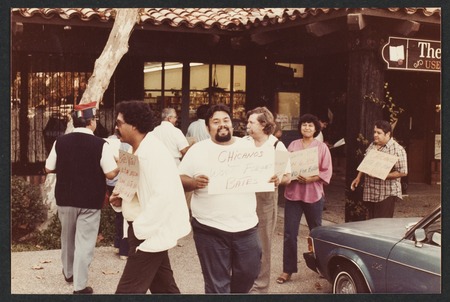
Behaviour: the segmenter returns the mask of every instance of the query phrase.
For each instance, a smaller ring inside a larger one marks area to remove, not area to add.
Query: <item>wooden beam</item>
[[[288,30],[283,31],[275,30],[268,32],[268,31],[260,33],[256,33],[251,35],[250,38],[251,41],[259,45],[267,45],[283,39],[291,37],[290,31]]]
[[[359,31],[365,28],[366,24],[366,21],[364,17],[361,13],[354,13],[356,14],[350,13],[352,14],[348,14],[347,18],[347,22],[348,30],[353,31]]]
[[[305,27],[307,32],[308,33],[316,37],[321,37],[328,34],[338,31],[340,28],[334,24],[327,22],[314,22],[316,23],[311,23],[306,25]]]
[[[404,36],[411,36],[415,34],[419,31],[420,27],[420,23],[415,21],[406,20],[406,21],[401,22],[394,30]]]

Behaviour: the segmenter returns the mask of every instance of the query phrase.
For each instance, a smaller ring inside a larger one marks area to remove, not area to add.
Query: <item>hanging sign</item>
[[[396,37],[389,37],[389,41],[382,49],[382,58],[387,64],[387,69],[401,70],[416,71],[439,72],[441,71],[441,42],[439,41],[415,39]]]

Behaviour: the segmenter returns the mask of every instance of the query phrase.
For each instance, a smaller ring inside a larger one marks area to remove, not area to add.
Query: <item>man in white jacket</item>
[[[120,102],[116,108],[117,115],[116,124],[116,130],[121,141],[131,145],[130,152],[138,157],[139,163],[139,179],[136,193],[131,201],[122,200],[117,193],[113,193],[110,198],[111,205],[117,210],[122,210],[124,218],[128,221],[129,256],[121,278],[117,287],[116,293],[126,293],[145,294],[149,289],[151,293],[180,293],[178,287],[174,279],[167,250],[177,245],[177,240],[189,234],[191,229],[189,219],[189,215],[181,182],[176,165],[163,143],[151,133],[152,123],[152,113],[149,105],[139,101]]]

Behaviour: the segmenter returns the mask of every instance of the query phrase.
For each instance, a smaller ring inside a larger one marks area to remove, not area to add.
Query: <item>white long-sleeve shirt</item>
[[[136,237],[144,241],[139,245],[138,249],[146,252],[158,252],[167,250],[173,247],[177,244],[177,240],[189,234],[191,230],[187,205],[181,181],[176,164],[164,145],[160,140],[155,137],[152,133],[148,133],[142,141],[137,149],[134,153],[139,159],[139,179],[137,193],[138,207],[124,203],[122,204],[124,217],[126,219],[133,219],[133,229]],[[125,207],[132,207],[131,212],[132,217],[126,217],[129,212]],[[121,208],[115,208],[117,211]],[[135,198],[132,202],[136,202]]]

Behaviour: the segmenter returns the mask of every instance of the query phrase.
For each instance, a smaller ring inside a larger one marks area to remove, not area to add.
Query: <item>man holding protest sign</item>
[[[230,175],[231,182],[213,192],[212,183],[215,177],[226,175],[235,166],[247,159],[256,159],[264,157],[264,152],[246,152],[235,149],[241,147],[254,147],[247,141],[233,136],[233,129],[231,115],[228,107],[222,104],[218,104],[211,107],[208,111],[205,119],[211,138],[194,144],[188,151],[179,166],[181,178],[186,191],[194,191],[191,204],[194,239],[200,262],[204,279],[206,293],[248,293],[259,273],[260,268],[261,248],[257,231],[258,218],[256,212],[256,200],[255,193],[245,191],[245,187],[255,185],[258,181],[255,176],[243,175]],[[252,166],[250,170],[265,170],[260,166]],[[265,181],[273,175],[273,165]],[[217,166],[222,167],[212,171],[210,166]]]
[[[361,164],[363,166],[369,166],[366,159],[375,155],[375,161],[377,152],[385,153],[398,158],[391,162],[389,158],[382,160],[377,164],[378,170],[383,167],[388,169],[385,171],[366,170],[359,167],[357,176],[351,184],[351,190],[355,190],[358,185],[360,185],[363,174],[364,176],[363,201],[368,211],[368,219],[375,218],[392,218],[394,213],[395,201],[402,199],[401,177],[407,176],[407,157],[405,149],[391,137],[392,131],[391,125],[388,121],[380,120],[375,122],[374,131],[374,140],[366,150],[365,158]]]
[[[120,102],[116,108],[117,115],[116,124],[116,130],[121,141],[131,145],[130,153],[121,152],[119,163],[120,170],[119,179],[109,201],[116,210],[122,210],[124,218],[128,221],[129,256],[115,293],[125,293],[144,294],[149,290],[153,293],[180,293],[174,278],[167,250],[177,245],[177,240],[189,234],[191,228],[189,222],[189,215],[181,182],[175,162],[163,143],[151,133],[152,125],[152,113],[149,105],[140,101]]]
[[[262,248],[261,269],[258,277],[255,281],[250,293],[266,293],[269,291],[271,259],[271,248],[272,238],[276,227],[278,203],[278,191],[277,187],[280,185],[285,185],[290,183],[290,164],[286,163],[284,171],[279,176],[275,175],[269,180],[275,184],[275,192],[256,192],[257,204],[257,213],[259,221],[258,226],[258,232]],[[247,112],[247,132],[249,136],[243,138],[250,141],[258,148],[268,148],[286,152],[287,150],[283,143],[276,138],[273,134],[276,126],[272,113],[265,107],[258,107]]]
[[[72,118],[75,129],[71,133],[61,136],[56,140],[46,161],[46,173],[57,173],[55,192],[56,201],[58,208],[58,216],[61,223],[61,256],[64,277],[67,282],[74,282],[74,294],[93,294],[93,288],[87,285],[89,266],[92,261],[99,228],[101,211],[105,197],[106,189],[105,177],[112,180],[117,174],[118,170],[113,151],[105,140],[94,136],[94,132],[97,126],[96,101],[82,105],[76,105],[72,114]]]
[[[292,152],[290,157],[291,165],[291,183],[286,186],[285,193],[286,202],[284,216],[285,220],[284,227],[283,262],[283,273],[276,279],[277,283],[282,284],[290,280],[292,273],[297,273],[297,239],[301,217],[304,213],[308,226],[310,230],[322,224],[322,217],[324,198],[325,195],[323,186],[329,184],[332,174],[332,162],[329,149],[326,144],[315,139],[321,129],[319,121],[317,117],[311,114],[305,114],[300,117],[298,127],[300,133],[302,138],[294,141],[288,146],[288,151]]]

